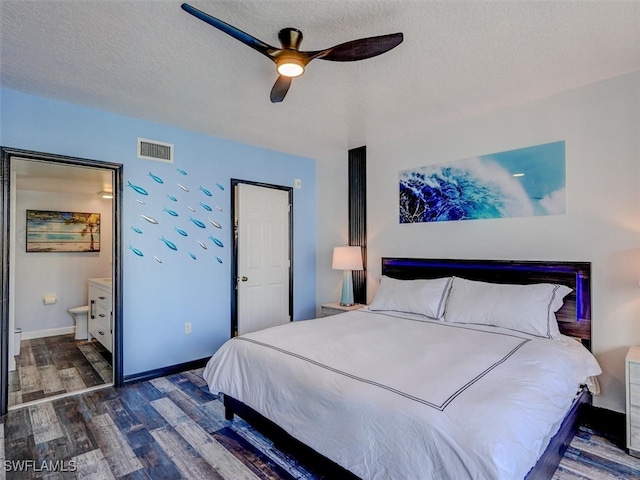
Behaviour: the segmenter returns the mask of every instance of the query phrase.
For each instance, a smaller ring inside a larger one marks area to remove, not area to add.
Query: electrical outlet
[[[190,334],[192,330],[191,323],[192,322],[186,322],[185,325],[184,330],[185,328],[185,334]]]

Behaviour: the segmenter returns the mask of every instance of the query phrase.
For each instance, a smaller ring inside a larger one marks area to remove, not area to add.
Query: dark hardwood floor
[[[112,378],[111,355],[99,342],[76,341],[73,334],[23,340],[21,341],[20,355],[16,357],[16,370],[9,372],[9,407],[31,401],[77,391],[111,382]]]
[[[337,479],[341,477],[283,451],[238,417],[231,421],[224,420],[224,409],[219,397],[209,394],[199,369],[129,385],[120,389],[110,387],[11,410],[0,425],[0,479],[170,479],[252,479]],[[622,447],[623,440],[583,427],[572,443],[555,475],[554,480],[579,480],[640,479],[640,460],[627,455]]]

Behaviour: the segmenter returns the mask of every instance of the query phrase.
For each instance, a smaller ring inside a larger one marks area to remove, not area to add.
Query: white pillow
[[[444,320],[448,322],[489,325],[505,328],[547,338],[555,338],[560,335],[555,314],[563,304],[563,298],[573,290],[566,286],[547,283],[524,285],[487,283],[455,277],[447,302]]]
[[[380,284],[373,301],[368,308],[375,311],[385,310],[420,314],[433,319],[441,319],[443,315],[447,297],[453,277],[447,277],[435,279],[405,280],[394,279],[383,275]]]

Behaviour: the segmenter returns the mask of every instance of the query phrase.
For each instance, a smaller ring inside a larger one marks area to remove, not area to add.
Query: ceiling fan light
[[[304,73],[304,63],[300,60],[296,58],[288,58],[284,57],[277,61],[277,70],[280,75],[288,77],[298,77]]]

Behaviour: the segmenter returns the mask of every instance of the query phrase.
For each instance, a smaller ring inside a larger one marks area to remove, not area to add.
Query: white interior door
[[[239,335],[291,321],[289,309],[290,267],[289,195],[287,191],[279,189],[240,183],[236,185],[237,211],[237,318]]]

